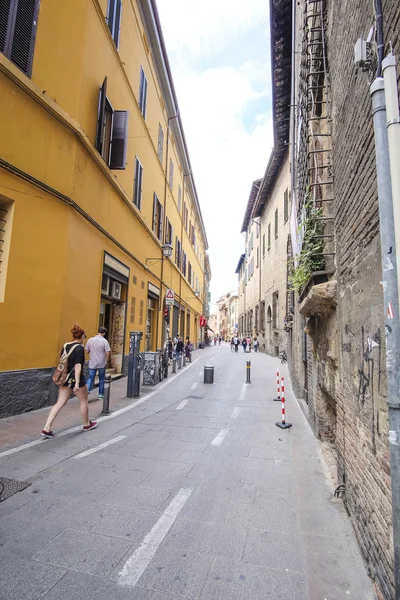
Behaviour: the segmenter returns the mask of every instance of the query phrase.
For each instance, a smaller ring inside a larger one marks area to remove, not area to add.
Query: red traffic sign
[[[165,301],[167,305],[172,305],[174,302],[174,291],[171,289],[167,289],[166,292],[165,297]]]

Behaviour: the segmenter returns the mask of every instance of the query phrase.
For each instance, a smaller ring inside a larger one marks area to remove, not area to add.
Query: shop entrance
[[[124,353],[125,323],[126,307],[129,276],[129,268],[122,264],[116,259],[105,253],[104,258],[101,293],[98,322],[99,326],[107,328],[107,333],[106,337],[110,345],[111,350],[111,354],[109,362],[107,366],[113,369],[117,373],[121,373]]]

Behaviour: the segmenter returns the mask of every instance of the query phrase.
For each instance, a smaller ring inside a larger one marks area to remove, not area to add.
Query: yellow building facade
[[[72,0],[63,3],[56,0],[9,0],[7,18],[0,33],[0,415],[22,412],[49,403],[49,379],[62,344],[70,338],[70,328],[77,321],[91,337],[100,325],[107,327],[112,353],[110,366],[118,374],[126,369],[130,331],[143,331],[141,350],[153,351],[162,347],[165,339],[164,300],[167,288],[176,293],[170,313],[171,334],[189,335],[193,343],[200,341],[199,319],[206,303],[204,270],[207,240],[155,2],[151,0]],[[162,246],[172,245],[172,258],[163,258]]]

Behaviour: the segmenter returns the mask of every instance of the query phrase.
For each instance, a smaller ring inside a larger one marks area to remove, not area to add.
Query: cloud
[[[257,26],[260,22],[268,19],[268,0],[208,0],[158,0],[158,6],[162,20],[163,31],[172,32],[168,37],[168,53],[184,54],[188,52],[193,55],[199,55],[203,57],[209,56],[218,51],[225,45],[227,39],[236,37],[242,32]]]
[[[212,273],[212,301],[237,286],[237,277],[234,272],[240,255],[244,250],[244,238],[239,234],[252,182],[263,176],[273,142],[271,117],[270,70],[265,25],[268,17],[266,0],[229,0],[205,0],[201,3],[195,0],[159,0],[160,16],[169,56],[193,171],[207,233]],[[251,38],[251,55],[240,51],[240,43]],[[203,58],[218,50],[218,58]]]

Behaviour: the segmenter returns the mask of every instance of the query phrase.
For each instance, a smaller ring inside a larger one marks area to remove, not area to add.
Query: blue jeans
[[[89,368],[89,376],[87,380],[87,385],[89,393],[91,391],[94,379],[95,379],[96,374],[97,370],[99,374],[99,396],[104,396],[104,386],[106,367],[102,368],[96,369],[93,369]]]

